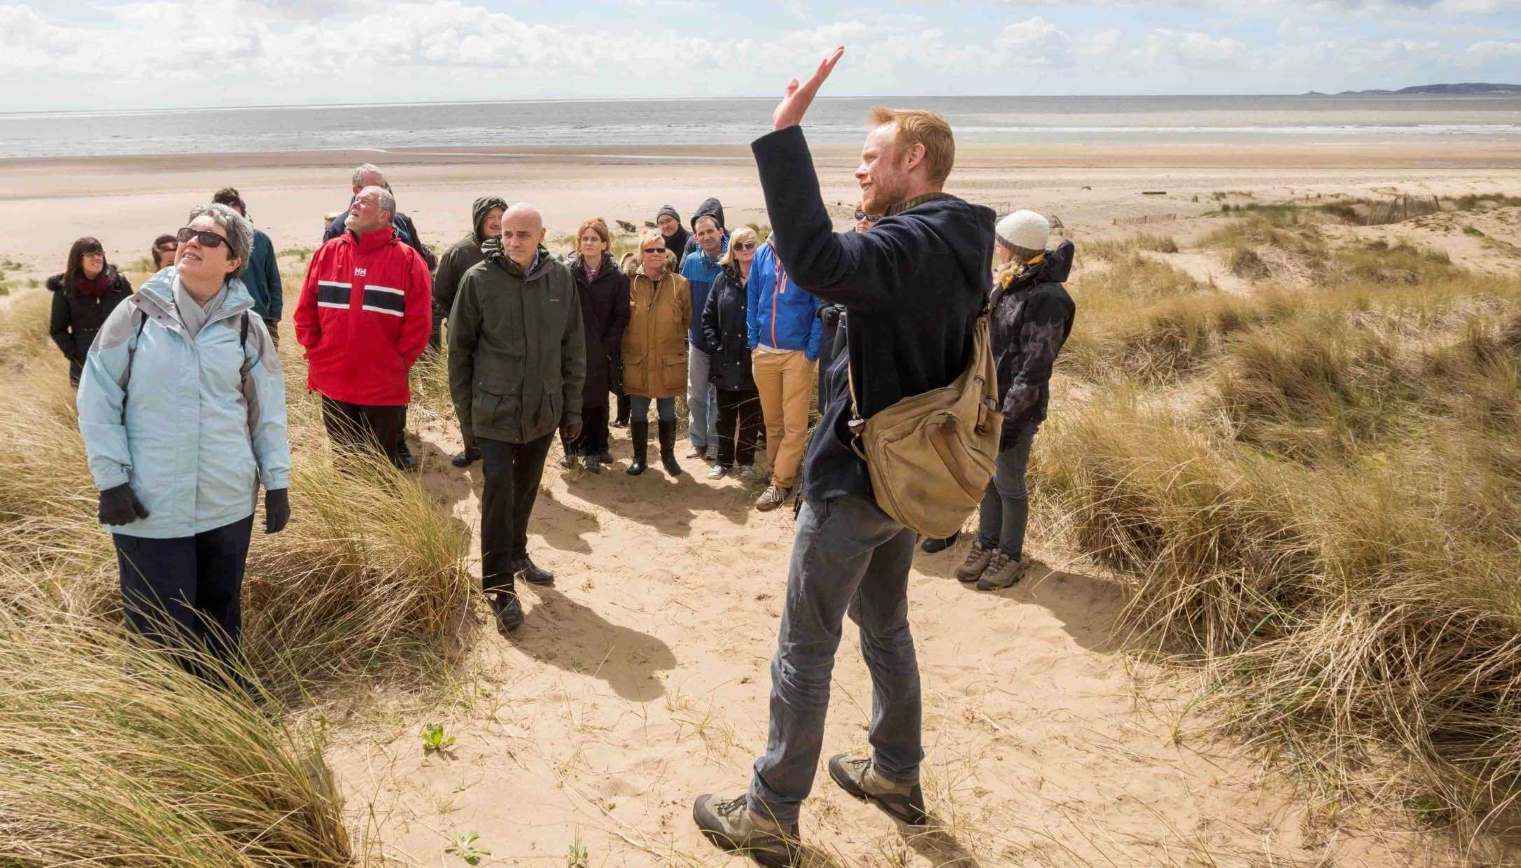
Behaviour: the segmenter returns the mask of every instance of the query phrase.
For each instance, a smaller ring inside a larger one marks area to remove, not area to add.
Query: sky
[[[1457,81],[1521,82],[1521,0],[1082,0],[845,2],[656,0],[509,3],[496,0],[197,0],[193,2],[0,2],[0,112],[466,100],[776,95],[791,76],[807,75],[830,48],[843,43],[848,53],[824,92],[837,96],[1281,93],[1379,88]]]

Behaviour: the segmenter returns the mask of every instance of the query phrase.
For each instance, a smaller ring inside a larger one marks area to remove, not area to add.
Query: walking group
[[[708,478],[752,477],[763,429],[770,477],[755,506],[767,511],[801,495],[773,670],[768,741],[743,795],[699,797],[693,819],[714,844],[772,865],[792,864],[800,852],[798,818],[821,756],[832,669],[847,614],[856,623],[873,686],[869,755],[835,755],[826,765],[835,784],[911,826],[931,822],[918,782],[922,750],[919,673],[908,618],[907,582],[919,534],[883,500],[884,477],[862,433],[875,415],[967,384],[978,351],[990,351],[997,406],[975,406],[978,431],[993,438],[976,536],[956,576],[987,591],[1011,586],[1025,573],[1026,463],[1048,405],[1051,368],[1074,323],[1075,304],[1062,286],[1074,262],[1071,242],[1051,246],[1049,222],[1029,210],[1004,216],[943,192],[956,157],[952,130],[938,114],[875,109],[855,177],[863,194],[852,231],[835,233],[800,124],[814,95],[842,55],[839,49],[777,106],[773,131],[752,143],[772,232],[729,226],[716,198],[699,205],[688,225],[667,205],[622,263],[614,262],[610,229],[600,218],[581,223],[567,258],[550,253],[542,214],[532,205],[487,195],[473,202],[470,232],[435,261],[378,168],[362,165],[352,176],[350,202],[309,264],[291,322],[333,446],[405,467],[409,369],[427,352],[446,352],[450,392],[464,444],[453,465],[483,464],[480,531],[482,584],[501,630],[515,630],[525,619],[514,581],[550,585],[555,577],[528,557],[527,530],[551,442],[558,433],[569,465],[597,474],[610,460],[610,429],[626,424],[631,444],[628,474],[646,473],[652,403],[661,468],[678,476],[676,397],[687,397],[689,458],[709,460]],[[238,192],[229,188],[152,247],[170,257],[135,293],[106,261],[98,240],[80,239],[55,279],[52,333],[77,383],[80,427],[99,494],[99,519],[113,532],[129,626],[160,643],[195,641],[215,657],[237,654],[242,579],[259,488],[265,492],[267,534],[291,521],[284,381],[276,350],[281,290],[267,236],[253,228]],[[816,382],[820,421],[808,434]]]

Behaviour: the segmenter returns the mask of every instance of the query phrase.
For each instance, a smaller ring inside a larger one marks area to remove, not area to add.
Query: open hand
[[[789,82],[784,97],[773,113],[773,130],[779,130],[792,126],[800,125],[806,112],[811,104],[820,87],[830,74],[843,55],[845,50],[842,45],[822,61],[812,77],[800,86],[796,78]]]

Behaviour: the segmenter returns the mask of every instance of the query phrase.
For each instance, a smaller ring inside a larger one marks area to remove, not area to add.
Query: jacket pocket
[[[517,396],[506,396],[498,395],[477,387],[473,398],[472,413],[475,426],[503,430],[515,430],[517,417],[519,413],[520,401]]]

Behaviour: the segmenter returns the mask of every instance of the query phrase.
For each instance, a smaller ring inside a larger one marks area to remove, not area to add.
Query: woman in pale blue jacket
[[[100,490],[99,519],[110,527],[117,552],[126,621],[136,632],[165,644],[188,642],[226,662],[237,653],[241,623],[240,594],[259,486],[266,490],[266,534],[281,531],[289,519],[288,487],[290,463],[283,378],[275,348],[246,288],[239,279],[254,241],[250,223],[229,207],[209,204],[192,210],[189,224],[179,231],[175,264],[158,272],[106,319],[87,355],[77,399],[79,420],[94,481]]]

